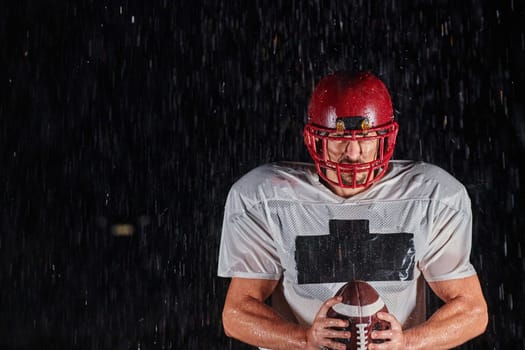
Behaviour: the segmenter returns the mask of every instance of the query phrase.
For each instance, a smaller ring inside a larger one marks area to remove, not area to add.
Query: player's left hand
[[[368,349],[371,350],[405,350],[406,344],[404,335],[401,324],[399,322],[393,315],[385,312],[379,312],[376,316],[380,319],[390,323],[390,329],[381,331],[374,330],[372,333],[372,339],[381,339],[385,342],[378,344],[369,344]]]

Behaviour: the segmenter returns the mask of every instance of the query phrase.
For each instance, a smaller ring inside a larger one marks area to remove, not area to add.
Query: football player
[[[223,311],[223,325],[227,335],[261,348],[272,349],[347,349],[340,340],[356,337],[347,331],[348,321],[327,317],[328,309],[342,301],[335,294],[344,283],[357,279],[366,281],[376,289],[389,310],[377,316],[390,324],[389,330],[370,330],[372,338],[381,342],[368,344],[368,349],[446,349],[457,346],[484,332],[487,322],[487,308],[476,272],[470,262],[472,221],[470,200],[464,186],[444,170],[428,163],[392,160],[398,129],[389,92],[382,81],[369,72],[338,72],[324,77],[313,90],[308,109],[308,120],[304,130],[304,141],[314,164],[292,162],[267,164],[252,170],[233,185],[226,201],[220,249],[218,274],[231,280]],[[443,301],[443,305],[427,319],[425,308],[425,284]]]

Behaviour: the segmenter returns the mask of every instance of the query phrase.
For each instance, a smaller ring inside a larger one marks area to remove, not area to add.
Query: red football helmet
[[[367,72],[356,73],[344,72],[338,72],[327,76],[320,81],[315,88],[311,97],[308,109],[308,121],[304,129],[304,138],[308,151],[314,162],[320,177],[331,184],[345,188],[364,188],[379,180],[385,173],[393,153],[399,125],[394,120],[393,108],[390,95],[384,83],[372,74]],[[373,161],[362,163],[342,163],[328,159],[328,142],[336,142],[365,141],[377,141],[376,157]],[[327,176],[327,171],[331,171],[331,176]]]

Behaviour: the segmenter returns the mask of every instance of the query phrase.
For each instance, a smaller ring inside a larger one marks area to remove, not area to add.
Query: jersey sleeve
[[[263,203],[246,203],[238,193],[232,189],[226,202],[221,238],[218,267],[218,276],[223,277],[235,277],[259,279],[271,279],[276,280],[280,278],[282,273],[282,267],[277,252],[276,246],[267,222]]]
[[[464,187],[455,197],[452,201],[438,203],[433,217],[432,228],[427,242],[428,248],[424,255],[419,262],[419,266],[426,280],[431,282],[463,278],[476,274],[476,272],[470,261],[472,234],[472,217],[470,200]]]

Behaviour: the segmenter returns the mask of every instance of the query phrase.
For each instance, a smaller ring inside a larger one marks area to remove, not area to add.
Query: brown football
[[[335,295],[344,297],[342,302],[329,309],[327,316],[331,318],[337,318],[344,319],[349,321],[349,326],[343,330],[351,331],[351,339],[338,339],[338,341],[345,343],[348,350],[367,350],[370,343],[383,342],[379,340],[372,340],[370,335],[373,330],[382,330],[389,329],[389,323],[377,318],[377,312],[389,312],[383,301],[375,289],[371,285],[364,281],[354,280],[343,285]]]

